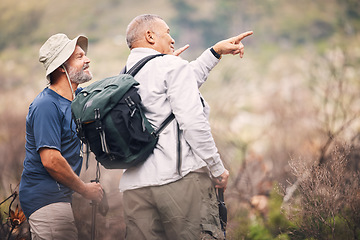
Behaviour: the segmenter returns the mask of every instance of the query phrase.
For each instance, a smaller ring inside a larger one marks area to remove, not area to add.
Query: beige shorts
[[[31,214],[29,218],[29,222],[32,240],[78,240],[78,234],[73,215],[72,209],[70,203],[60,202],[58,203],[54,203],[43,207]]]
[[[124,212],[126,224],[126,239],[132,240],[151,239],[214,239],[225,239],[221,229],[216,194],[211,180],[207,174],[201,173],[190,173],[180,180],[162,186],[148,187],[132,190],[128,190],[124,192]]]

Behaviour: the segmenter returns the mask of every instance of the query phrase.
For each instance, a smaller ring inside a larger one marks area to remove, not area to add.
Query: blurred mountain
[[[202,48],[231,35],[250,29],[254,30],[257,34],[255,42],[261,44],[265,42],[295,45],[326,40],[337,34],[344,36],[351,35],[360,30],[360,2],[355,0],[319,0],[315,1],[307,0],[300,1],[290,0],[200,0],[195,2],[188,0],[134,0],[130,1],[120,0],[106,0],[102,1],[90,0],[86,1],[76,0],[64,0],[60,2],[49,0],[36,0],[19,1],[3,0],[0,4],[0,9],[2,13],[0,17],[0,51],[9,47],[23,47],[42,42],[51,34],[59,32],[65,32],[70,35],[85,33],[91,41],[95,42],[124,33],[128,22],[137,15],[143,13],[156,13],[164,17],[171,25],[175,39],[186,42],[198,42],[197,46]]]
[[[360,30],[360,2],[356,0],[319,0],[315,1],[307,0],[300,1],[290,0],[201,0],[197,1],[183,0],[106,0],[102,1],[90,0],[86,1],[78,0],[65,0],[58,2],[51,0],[23,0],[15,2],[11,0],[2,0],[0,4],[0,27],[1,31],[0,40],[0,52],[10,49],[17,51],[25,51],[32,46],[39,46],[51,35],[58,32],[64,32],[70,36],[74,36],[82,33],[88,36],[92,45],[110,38],[123,37],[127,25],[132,18],[139,14],[146,13],[155,13],[161,15],[168,22],[172,29],[172,34],[180,46],[187,43],[191,43],[193,52],[198,52],[220,40],[250,29],[255,31],[256,36],[249,41],[257,47],[276,45],[286,48],[290,48],[307,44],[320,44],[336,37],[345,39],[352,36]],[[10,58],[13,56],[5,56],[0,59],[6,62],[6,57]]]
[[[25,82],[33,82],[32,77],[42,70],[37,61],[37,50],[46,39],[51,35],[59,32],[63,32],[72,37],[82,33],[88,36],[90,41],[90,55],[97,59],[102,60],[100,54],[109,55],[114,52],[113,48],[100,50],[94,55],[91,50],[109,41],[115,43],[112,47],[123,45],[115,50],[121,52],[122,62],[126,57],[127,49],[124,43],[124,36],[127,25],[133,17],[145,13],[155,13],[161,15],[170,25],[173,38],[177,41],[175,46],[180,47],[187,43],[191,43],[191,50],[184,53],[185,57],[194,58],[204,49],[218,41],[248,30],[254,30],[255,36],[244,41],[250,46],[261,51],[262,56],[272,55],[271,49],[289,50],[306,45],[315,45],[319,50],[327,43],[334,40],[339,42],[352,37],[360,31],[360,2],[356,0],[319,0],[315,1],[307,0],[300,1],[290,0],[200,0],[196,1],[184,0],[106,0],[102,1],[90,0],[65,0],[58,2],[51,0],[24,0],[18,1],[2,0],[0,4],[0,30],[0,79],[1,83],[0,91],[13,89]]]

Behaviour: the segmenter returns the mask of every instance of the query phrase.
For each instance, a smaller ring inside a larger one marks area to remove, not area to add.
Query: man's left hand
[[[225,170],[220,176],[216,177],[213,178],[213,182],[215,183],[215,188],[223,188],[224,190],[224,192],[227,186],[229,175],[229,171],[225,169]]]

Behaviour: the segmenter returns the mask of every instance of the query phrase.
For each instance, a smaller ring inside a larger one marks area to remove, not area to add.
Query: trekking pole
[[[91,200],[93,201],[89,204],[92,205],[92,215],[91,232],[91,240],[95,240],[96,230],[96,216],[98,204],[95,200]],[[99,162],[97,162],[97,164],[96,175],[95,180],[91,180],[91,182],[95,182],[97,183],[99,182],[100,174]]]
[[[91,240],[95,240],[96,228],[96,217],[97,205],[98,205],[96,201],[95,200],[91,200],[93,201],[89,204],[92,205],[92,216],[91,233]],[[99,182],[98,179],[94,179],[96,180],[91,180],[91,182]]]
[[[224,234],[224,238],[226,238],[226,234],[227,216],[227,209],[224,200],[224,189],[222,188],[218,188],[218,196],[219,214],[220,218],[221,228]]]

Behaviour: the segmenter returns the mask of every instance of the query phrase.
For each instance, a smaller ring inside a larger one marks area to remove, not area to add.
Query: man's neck
[[[71,101],[73,100],[73,95],[69,82],[66,77],[61,77],[53,84],[50,85],[50,89],[54,90],[57,93],[63,97]],[[71,82],[73,91],[76,91],[78,84]]]

